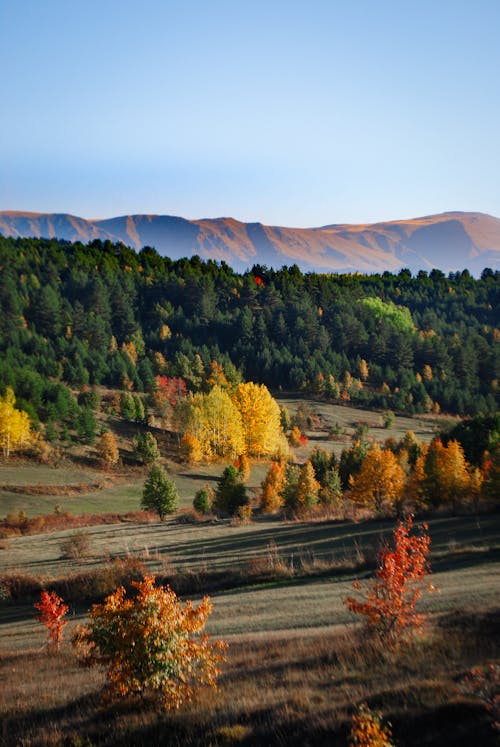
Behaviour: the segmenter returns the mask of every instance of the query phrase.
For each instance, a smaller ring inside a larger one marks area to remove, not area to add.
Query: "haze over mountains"
[[[500,218],[477,212],[452,212],[412,219],[362,225],[338,224],[314,228],[290,228],[264,225],[260,223],[244,223],[231,218],[190,220],[179,217],[155,215],[130,215],[101,220],[89,220],[67,214],[0,211],[0,234],[7,236],[56,238],[87,243],[94,239],[120,241],[138,250],[147,245],[155,247],[159,254],[175,259],[196,254],[205,259],[223,260],[237,270],[243,270],[257,263],[277,268],[295,263],[304,271],[333,272],[371,272],[396,271],[405,266],[414,271],[438,268],[446,272],[467,268],[476,275],[485,267],[500,269]]]

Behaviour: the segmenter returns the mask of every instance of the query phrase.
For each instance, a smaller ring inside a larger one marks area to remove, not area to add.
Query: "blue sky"
[[[430,0],[263,1],[127,0],[0,0],[0,209],[64,212],[95,218],[131,213],[162,213],[194,218],[232,215],[237,219],[293,226],[310,226],[338,222],[363,222],[410,217],[450,210],[476,210],[500,215],[500,1]]]

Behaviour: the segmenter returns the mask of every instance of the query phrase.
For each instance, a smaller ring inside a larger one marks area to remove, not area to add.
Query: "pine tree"
[[[159,465],[154,464],[144,485],[141,506],[146,509],[156,511],[161,521],[168,514],[174,513],[177,507],[179,498],[177,489],[174,481],[168,474],[164,468]]]

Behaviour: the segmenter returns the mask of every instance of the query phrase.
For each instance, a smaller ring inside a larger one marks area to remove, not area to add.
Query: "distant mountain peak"
[[[280,226],[269,226],[260,222],[245,223],[230,217],[187,219],[180,216],[149,214],[124,215],[106,219],[89,220],[70,214],[15,211],[0,211],[0,234],[6,236],[55,238],[86,243],[95,239],[120,241],[138,250],[147,245],[155,247],[160,254],[176,258],[197,254],[206,259],[223,260],[240,271],[258,263],[275,267],[295,263],[305,271],[330,272],[369,272],[396,271],[405,266],[414,271],[436,267],[446,272],[468,268],[472,272],[477,273],[486,266],[500,269],[500,219],[481,212],[453,211],[403,220],[386,221],[370,224],[332,224],[314,228],[291,228]]]

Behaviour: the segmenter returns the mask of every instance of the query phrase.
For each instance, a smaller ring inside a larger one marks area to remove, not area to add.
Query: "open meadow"
[[[338,518],[309,521],[289,521],[261,516],[250,522],[223,520],[194,521],[186,514],[195,491],[206,483],[214,486],[225,465],[184,466],[169,455],[162,457],[179,488],[181,513],[160,522],[152,516],[139,520],[130,514],[139,508],[146,468],[123,467],[111,474],[67,458],[56,468],[14,460],[0,465],[2,515],[23,511],[32,517],[63,510],[75,514],[117,514],[113,524],[90,521],[88,526],[3,538],[0,551],[0,668],[3,686],[0,694],[1,744],[30,746],[153,745],[347,745],[352,710],[365,701],[392,723],[396,745],[446,745],[495,744],[496,736],[484,702],[461,684],[469,669],[498,661],[500,569],[500,514],[441,515],[429,518],[433,593],[425,594],[420,608],[429,615],[422,637],[399,652],[380,650],[362,635],[357,618],[343,604],[359,578],[363,589],[374,569],[377,553],[394,530],[394,521]],[[218,691],[202,690],[194,701],[166,714],[149,698],[112,705],[100,701],[103,672],[79,668],[69,641],[76,625],[84,621],[91,602],[110,592],[108,574],[118,563],[140,572],[150,571],[185,597],[197,600],[209,592],[213,605],[206,632],[230,643]],[[369,428],[369,439],[400,438],[411,428],[420,440],[429,441],[435,433],[432,418],[397,418],[389,430],[382,427],[380,414],[312,402],[308,404],[320,417],[317,426],[306,432],[310,441],[295,451],[296,461],[303,462],[315,445],[340,453],[361,421]],[[58,589],[70,605],[70,620],[60,652],[49,656],[44,649],[44,629],[35,619],[34,603],[42,587]],[[255,462],[248,487],[255,497],[269,463]],[[84,536],[79,552],[67,553],[73,538]],[[286,403],[292,412],[304,401],[288,399]],[[335,441],[327,432],[336,429]]]

